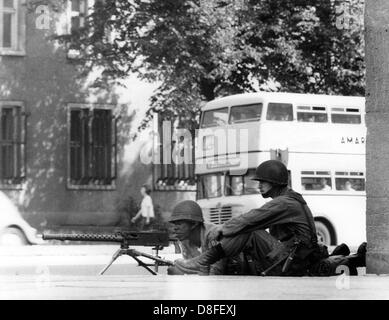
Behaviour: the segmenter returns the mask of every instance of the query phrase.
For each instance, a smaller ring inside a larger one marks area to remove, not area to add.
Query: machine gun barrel
[[[107,265],[99,274],[103,274],[120,255],[128,255],[138,262],[138,264],[156,276],[159,266],[170,266],[174,264],[173,262],[162,258],[158,256],[158,251],[168,246],[170,241],[177,241],[177,239],[169,238],[168,232],[156,231],[145,232],[129,231],[116,231],[118,232],[101,234],[97,233],[59,233],[55,234],[51,233],[43,233],[43,240],[59,240],[63,241],[67,240],[74,241],[88,241],[93,242],[97,241],[102,242],[116,242],[120,243],[120,248],[113,256],[111,260]],[[128,247],[131,246],[153,246],[155,251],[155,255],[148,254]],[[144,262],[137,257],[145,257],[154,261],[154,271],[148,267],[151,265]]]
[[[55,234],[49,233],[43,233],[43,240],[58,240],[63,241],[68,240],[73,241],[110,242],[114,242],[125,243],[126,245],[141,246],[154,246],[165,247],[169,246],[169,242],[175,239],[170,239],[168,233],[158,231],[150,232],[122,231],[110,234],[86,233],[76,233],[72,234],[66,233],[59,233]]]
[[[122,236],[113,234],[92,234],[88,233],[84,234],[49,234],[43,233],[43,240],[58,240],[63,241],[67,240],[74,241],[92,241],[113,242],[120,242],[124,240]]]

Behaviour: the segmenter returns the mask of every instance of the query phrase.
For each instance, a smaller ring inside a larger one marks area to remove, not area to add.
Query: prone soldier
[[[217,244],[217,238],[219,234],[219,230],[217,226],[213,224],[204,222],[202,210],[196,202],[190,200],[186,200],[179,203],[175,206],[169,221],[173,226],[174,237],[178,239],[182,254],[184,259],[190,259],[198,256],[203,252],[205,252]],[[210,265],[209,273],[212,275],[217,275],[226,274],[232,271],[233,263],[238,264],[237,260],[231,259],[221,259]],[[168,269],[168,275],[196,274],[196,270],[183,270],[171,265]]]

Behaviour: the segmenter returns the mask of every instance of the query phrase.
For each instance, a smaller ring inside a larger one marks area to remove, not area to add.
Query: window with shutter
[[[113,115],[112,107],[91,105],[79,105],[71,104],[69,110],[69,171],[68,188],[74,188],[111,189],[115,187],[116,169],[116,121]]]
[[[25,176],[25,125],[26,117],[22,103],[14,102],[0,102],[0,188],[5,189],[17,189],[22,188]]]

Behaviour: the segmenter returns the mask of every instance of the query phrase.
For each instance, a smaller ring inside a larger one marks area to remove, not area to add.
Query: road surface
[[[295,299],[299,300],[322,299],[389,299],[389,276],[363,275],[365,270],[359,270],[361,275],[356,277],[347,277],[343,275],[334,277],[298,277],[294,278],[276,277],[220,276],[215,277],[193,276],[167,276],[164,269],[160,269],[160,275],[154,276],[136,265],[130,257],[122,256],[115,263],[102,277],[97,275],[117,249],[116,245],[98,245],[82,246],[66,245],[62,246],[39,246],[16,248],[0,248],[0,299],[120,299],[143,300],[157,299],[168,300],[173,299],[177,300],[198,299],[205,300],[246,299],[250,300],[263,299]],[[177,257],[174,252],[174,248],[169,247],[160,255],[172,260]],[[151,253],[151,248],[137,248],[146,252]]]

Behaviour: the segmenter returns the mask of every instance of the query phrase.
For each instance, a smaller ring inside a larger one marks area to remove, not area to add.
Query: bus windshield
[[[259,193],[258,186],[258,182],[252,179],[255,174],[255,169],[249,169],[246,175],[230,175],[226,177],[226,195],[240,195],[257,194]]]
[[[227,196],[248,195],[253,194],[259,194],[258,182],[252,179],[255,174],[255,169],[249,169],[245,175],[229,175],[225,173],[219,173],[207,174],[198,176],[197,199],[201,199],[214,198],[224,195],[224,189],[226,197]]]
[[[253,104],[234,106],[231,107],[229,124],[230,123],[235,123],[252,121],[256,121],[261,119],[262,109],[262,103],[256,103],[258,104]]]
[[[216,173],[212,174],[208,174],[199,176],[198,180],[197,193],[197,198],[200,199],[214,198],[219,197],[223,195],[224,177],[224,173]]]
[[[228,120],[228,108],[226,107],[224,108],[223,108],[212,110],[205,111],[203,114],[201,127],[204,128],[226,125]]]

